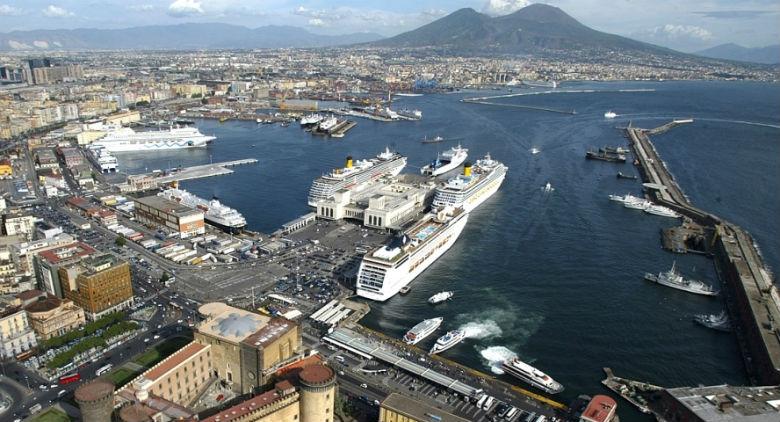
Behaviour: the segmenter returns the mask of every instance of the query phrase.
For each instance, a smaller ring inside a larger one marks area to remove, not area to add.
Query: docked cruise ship
[[[468,149],[463,148],[459,145],[439,154],[435,160],[421,169],[421,173],[425,175],[436,176],[443,174],[456,168],[464,162],[468,155]]]
[[[110,173],[116,171],[118,163],[116,157],[112,155],[109,151],[102,147],[89,147],[87,150],[87,156],[92,163],[104,173]]]
[[[408,331],[403,338],[404,342],[410,345],[415,345],[427,337],[439,328],[443,321],[443,317],[436,317],[438,318],[427,319],[417,324]]]
[[[528,383],[548,393],[554,394],[559,393],[564,390],[563,386],[548,375],[534,367],[516,358],[504,361],[500,368],[507,373]]]
[[[216,138],[202,134],[196,127],[171,127],[165,130],[141,131],[136,131],[131,128],[123,127],[107,126],[107,135],[92,143],[93,146],[102,147],[111,152],[153,151],[173,149],[198,148],[203,147]]]
[[[466,224],[469,215],[461,208],[446,207],[427,214],[409,229],[392,239],[389,243],[370,252],[363,257],[357,276],[357,295],[377,301],[384,301],[394,296],[450,248],[458,238]]]
[[[397,176],[406,165],[407,158],[387,149],[374,158],[365,160],[358,160],[353,163],[352,156],[347,158],[345,167],[334,170],[328,174],[316,179],[311,186],[308,197],[308,205],[316,207],[319,201],[328,199],[341,189],[360,191],[366,183],[387,175]]]
[[[478,160],[473,168],[469,163],[465,163],[463,174],[450,178],[445,185],[437,187],[432,206],[444,206],[463,207],[466,212],[470,212],[494,194],[500,187],[506,175],[507,167],[501,163],[492,159],[489,154],[483,159]]]
[[[178,189],[166,189],[158,194],[158,195],[175,202],[180,203],[185,206],[198,209],[204,212],[204,219],[209,223],[229,233],[240,233],[246,225],[246,219],[237,211],[220,203],[216,198],[209,201],[203,199],[184,190]]]

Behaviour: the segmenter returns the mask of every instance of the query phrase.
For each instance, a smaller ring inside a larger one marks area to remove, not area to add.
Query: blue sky
[[[339,34],[353,32],[376,32],[386,37],[415,28],[463,7],[471,7],[478,11],[494,15],[507,14],[537,0],[343,0],[339,1],[309,0],[292,1],[282,0],[0,0],[0,33],[14,30],[74,28],[118,28],[154,24],[173,24],[189,22],[224,22],[254,27],[272,24],[283,24],[304,27],[315,33]],[[541,0],[546,3],[559,7],[583,23],[596,29],[687,51],[692,51],[727,42],[734,42],[745,46],[754,47],[780,43],[780,0]]]

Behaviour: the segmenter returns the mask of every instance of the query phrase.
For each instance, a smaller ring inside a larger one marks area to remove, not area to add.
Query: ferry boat
[[[321,122],[324,118],[325,117],[318,113],[312,113],[303,116],[300,121],[300,125],[303,126],[310,126],[315,125]]]
[[[90,146],[87,150],[87,156],[94,165],[103,173],[110,173],[116,171],[118,164],[116,157],[114,156],[102,146]]]
[[[611,110],[604,113],[604,117],[607,119],[613,119],[617,117],[617,114]]]
[[[455,346],[465,339],[465,332],[461,330],[457,330],[450,331],[443,336],[439,338],[431,349],[429,354],[437,354],[445,351]]]
[[[424,216],[408,230],[400,233],[389,242],[364,256],[360,265],[357,277],[356,295],[377,301],[385,301],[398,293],[401,288],[407,285],[449,249],[458,238],[466,224],[469,215],[461,208],[446,208],[435,210]]]
[[[370,159],[353,161],[351,156],[347,156],[345,167],[333,170],[328,174],[315,179],[309,191],[308,200],[308,205],[316,207],[319,201],[328,199],[341,189],[360,191],[370,182],[387,175],[394,177],[399,174],[406,164],[407,158],[386,148],[385,151]]]
[[[543,372],[517,358],[513,358],[507,360],[502,363],[501,367],[506,373],[530,384],[531,385],[551,394],[556,394],[561,392],[565,389],[562,385]]]
[[[401,109],[396,112],[398,116],[399,116],[412,120],[421,120],[422,118],[422,113],[420,110],[414,109]]]
[[[436,176],[443,174],[456,168],[464,162],[468,155],[468,149],[460,147],[462,145],[458,145],[450,149],[439,154],[435,160],[421,169],[421,173],[425,175]]]
[[[473,168],[469,162],[464,165],[463,174],[451,178],[442,186],[436,188],[433,203],[437,207],[444,206],[463,207],[466,212],[470,212],[492,196],[498,190],[506,176],[507,168],[503,163],[493,160],[488,153],[484,159],[477,160],[476,164]]]
[[[204,219],[209,223],[229,233],[238,233],[242,232],[246,225],[246,220],[239,212],[234,209],[221,204],[216,198],[208,201],[181,189],[170,188],[163,191],[157,195],[189,207],[197,209],[204,213]]]
[[[404,335],[403,339],[406,344],[415,345],[427,337],[439,328],[443,321],[443,317],[436,317],[438,318],[427,319],[419,323],[413,327]]]
[[[647,213],[660,216],[674,218],[678,218],[682,215],[669,208],[663,206],[657,205],[650,205],[642,210],[644,210]]]
[[[131,128],[111,126],[107,126],[107,135],[93,142],[91,146],[105,148],[106,151],[113,152],[150,151],[206,147],[215,137],[202,134],[196,127],[171,127],[165,130],[141,131],[137,132]]]
[[[657,275],[649,273],[645,274],[644,278],[649,281],[654,282],[669,287],[695,294],[710,296],[716,296],[719,292],[715,290],[709,285],[697,280],[690,280],[684,279],[681,275],[676,272],[676,261],[669,271],[660,273]]]
[[[452,291],[444,291],[435,294],[428,299],[428,303],[433,304],[437,304],[445,301],[450,299],[454,296],[454,292]]]
[[[699,324],[705,327],[720,331],[726,332],[730,332],[732,330],[731,323],[725,311],[722,311],[719,315],[711,314],[707,314],[697,315],[694,317],[694,321]]]

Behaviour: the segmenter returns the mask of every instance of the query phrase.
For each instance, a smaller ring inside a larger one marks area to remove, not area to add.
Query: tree
[[[160,278],[160,282],[161,284],[165,284],[170,278],[169,274],[166,272],[164,272]]]
[[[126,245],[127,241],[124,236],[120,236],[116,238],[115,243],[115,244],[120,247],[124,247]]]

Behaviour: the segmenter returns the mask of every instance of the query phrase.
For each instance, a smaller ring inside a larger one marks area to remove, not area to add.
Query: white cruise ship
[[[347,157],[345,167],[334,170],[328,174],[314,180],[308,195],[308,205],[316,207],[319,201],[328,199],[341,189],[360,191],[367,183],[387,175],[396,177],[406,165],[407,158],[386,148],[384,152],[371,159],[353,161],[351,156]]]
[[[524,381],[548,393],[555,394],[559,393],[564,390],[563,386],[548,375],[534,367],[516,358],[504,361],[500,368],[507,373]]]
[[[407,285],[450,248],[458,238],[466,224],[469,215],[461,208],[446,207],[427,214],[409,229],[399,234],[387,244],[370,252],[363,257],[357,276],[357,295],[376,301],[384,301],[392,297]]]
[[[173,149],[198,148],[203,147],[216,138],[202,134],[196,127],[171,127],[166,130],[140,131],[138,132],[130,128],[111,126],[107,126],[107,135],[92,143],[93,146],[102,147],[111,152],[153,151]]]
[[[433,203],[434,207],[446,206],[463,207],[466,212],[470,212],[494,194],[500,187],[506,175],[507,167],[501,163],[492,159],[489,154],[483,159],[478,160],[473,168],[469,163],[465,163],[463,174],[450,178],[447,183],[436,189]]]
[[[112,155],[109,151],[102,147],[89,147],[87,150],[87,156],[94,165],[100,169],[102,173],[110,173],[116,171],[118,164],[116,157]]]
[[[462,145],[458,145],[450,149],[439,154],[435,160],[421,169],[421,173],[425,175],[437,176],[443,174],[456,168],[464,162],[468,155],[468,149],[460,147]]]
[[[184,190],[178,189],[166,189],[157,195],[191,208],[195,208],[204,212],[204,219],[209,223],[229,233],[240,233],[246,225],[246,219],[237,211],[220,203],[217,199],[207,201]]]

